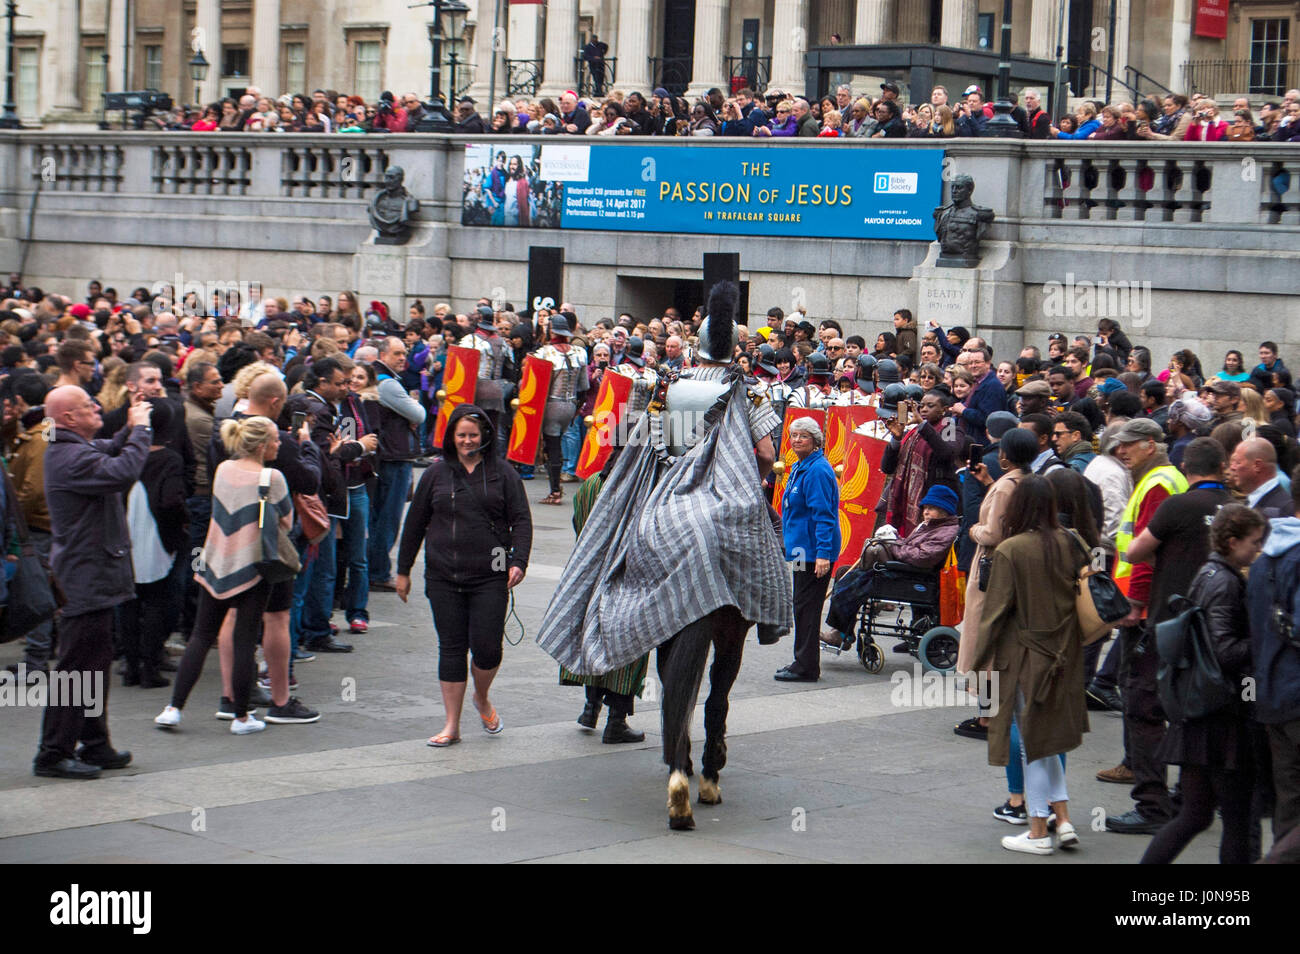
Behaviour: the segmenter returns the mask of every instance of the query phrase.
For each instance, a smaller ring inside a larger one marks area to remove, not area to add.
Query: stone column
[[[808,16],[808,5],[806,0],[774,0],[772,44],[772,61],[770,85],[799,94],[806,89],[806,60]]]
[[[654,5],[653,0],[626,0],[619,4],[618,32],[614,42],[617,56],[617,87],[625,92],[637,91],[648,97],[652,88],[649,62],[650,38],[653,34],[652,19]]]
[[[123,82],[123,71],[127,64],[127,58],[124,43],[127,37],[125,18],[127,14],[126,0],[110,0],[110,6],[107,26],[106,45],[108,60],[104,90],[108,92],[120,92],[128,88]],[[98,110],[101,104],[87,104],[89,109]],[[76,49],[80,48],[79,42]]]
[[[221,11],[220,0],[197,0],[195,27],[198,32],[190,37],[190,57],[192,57],[196,43],[202,51],[209,64],[207,76],[200,86],[202,102],[206,104],[218,100],[221,87],[220,79],[222,67],[221,26]],[[187,83],[192,87],[194,81],[187,79]],[[188,78],[188,58],[185,70]]]
[[[974,0],[943,0],[940,39],[940,45],[965,49],[977,49],[978,17],[978,3]]]
[[[577,54],[577,30],[578,0],[548,0],[546,7],[544,59],[544,72],[539,94],[557,99],[563,91],[575,88],[574,59]]]
[[[896,25],[894,43],[928,44],[929,40],[929,5],[915,2],[904,2],[896,5],[895,19]]]
[[[1129,63],[1128,59],[1129,51],[1129,34],[1131,18],[1131,0],[1117,0],[1116,9],[1116,27],[1114,41],[1114,74],[1119,79],[1125,79],[1125,68]],[[1126,98],[1131,98],[1132,94],[1124,89],[1121,94]],[[1170,86],[1177,90],[1178,86]]]
[[[717,87],[728,93],[730,88],[724,58],[727,30],[727,17],[729,0],[696,0],[694,27],[695,31],[691,80],[686,92],[687,99],[705,95],[710,88]]]
[[[478,0],[477,18],[474,22],[474,41],[472,58],[475,79],[468,92],[470,97],[481,103],[487,103],[494,96],[497,103],[505,98],[505,75],[504,64],[498,59],[495,89],[491,86],[493,59],[501,54],[495,47],[494,37],[496,0]]]
[[[1029,53],[1031,57],[1051,60],[1055,60],[1058,28],[1057,22],[1060,5],[1059,0],[1033,0],[1030,16]],[[1068,42],[1068,36],[1062,33],[1062,43]],[[1068,1],[1065,11],[1068,17]]]
[[[827,46],[831,44],[831,34],[839,33],[844,44],[854,43],[853,22],[853,11],[856,0],[821,0],[814,7],[813,11],[816,16],[816,28],[812,37],[812,45]]]
[[[53,46],[57,79],[54,111],[76,111],[81,108],[80,95],[80,76],[79,65],[81,45],[80,28],[78,19],[79,7],[77,0],[59,0],[57,23],[57,41]]]
[[[875,45],[892,42],[892,24],[894,12],[892,0],[857,0],[853,42],[857,45]]]
[[[280,0],[254,0],[251,59],[251,84],[259,87],[265,95],[273,100],[286,90],[281,89],[280,70]]]

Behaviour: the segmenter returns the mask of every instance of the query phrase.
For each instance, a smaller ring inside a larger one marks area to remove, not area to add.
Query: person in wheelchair
[[[958,533],[957,496],[952,489],[941,484],[931,485],[920,502],[922,522],[903,538],[884,539],[877,537],[867,542],[858,561],[840,574],[836,580],[826,621],[831,629],[821,635],[822,642],[842,651],[854,645],[853,627],[859,611],[870,593],[871,582],[877,565],[892,562],[905,564],[917,571],[936,571],[944,561]],[[895,651],[907,651],[907,644],[895,647]]]

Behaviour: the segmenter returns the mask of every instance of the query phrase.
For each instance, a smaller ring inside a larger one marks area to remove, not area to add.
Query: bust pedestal
[[[1017,357],[1024,338],[1024,295],[1019,257],[1012,243],[1004,241],[981,242],[981,256],[970,266],[948,267],[937,242],[931,244],[925,261],[913,269],[909,290],[919,335],[923,334],[934,320],[946,331],[957,325],[965,327],[971,334],[988,340],[994,351],[994,361]]]

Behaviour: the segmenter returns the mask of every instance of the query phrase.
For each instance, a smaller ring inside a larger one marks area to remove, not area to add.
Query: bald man
[[[139,395],[133,395],[126,426],[110,440],[92,440],[102,425],[99,407],[82,388],[68,384],[49,391],[44,408],[52,423],[52,440],[45,457],[45,489],[52,531],[51,567],[65,597],[58,626],[58,659],[51,667],[51,690],[44,715],[40,747],[34,763],[34,775],[70,779],[98,778],[102,769],[122,769],[131,762],[131,754],[111,747],[107,711],[108,672],[112,662],[113,608],[136,597],[130,540],[123,497],[142,473],[152,443],[151,406]],[[78,693],[68,692],[75,682]]]
[[[1281,484],[1275,447],[1264,438],[1252,437],[1244,440],[1234,449],[1229,462],[1228,473],[1230,483],[1237,492],[1245,495],[1247,504],[1259,512],[1267,519],[1293,516],[1293,507],[1290,492]]]

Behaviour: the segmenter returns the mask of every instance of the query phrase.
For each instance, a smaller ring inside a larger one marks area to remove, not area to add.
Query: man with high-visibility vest
[[[1181,472],[1169,463],[1165,448],[1163,428],[1149,418],[1135,418],[1126,422],[1114,436],[1115,454],[1133,476],[1134,489],[1123,512],[1116,536],[1116,548],[1120,558],[1113,577],[1132,605],[1131,614],[1120,621],[1120,679],[1123,704],[1125,750],[1136,781],[1131,792],[1137,807],[1124,815],[1107,817],[1107,830],[1128,833],[1153,833],[1170,820],[1172,811],[1167,789],[1166,766],[1156,754],[1165,732],[1165,717],[1158,698],[1156,680],[1158,655],[1144,623],[1151,598],[1153,566],[1145,562],[1131,563],[1125,559],[1133,541],[1142,534],[1163,501],[1188,489],[1188,482]]]

